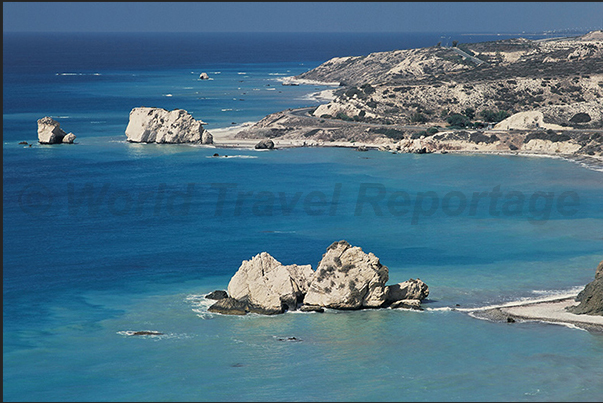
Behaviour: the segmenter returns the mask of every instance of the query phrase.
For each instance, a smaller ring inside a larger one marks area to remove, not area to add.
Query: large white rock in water
[[[305,305],[318,306],[335,309],[348,309],[375,308],[383,306],[386,302],[387,296],[386,284],[389,275],[387,267],[382,265],[377,257],[371,253],[365,254],[360,247],[353,247],[347,242],[343,240],[329,246],[318,266],[308,291],[303,301]]]
[[[38,137],[39,143],[44,144],[55,144],[62,143],[63,139],[66,135],[66,132],[61,129],[59,124],[60,123],[49,117],[45,117],[37,121],[38,127]],[[70,133],[73,137],[74,140],[76,136]]]
[[[200,120],[196,120],[186,111],[182,109],[177,109],[170,111],[161,108],[143,107],[136,107],[130,113],[129,122],[125,132],[128,141],[140,143],[190,143],[213,144],[213,137],[202,125],[207,124]]]
[[[310,265],[283,265],[266,252],[262,252],[249,260],[243,261],[240,267],[228,284],[228,295],[234,299],[245,302],[267,313],[281,313],[285,310],[295,310],[302,301],[304,295],[307,291],[314,272]]]

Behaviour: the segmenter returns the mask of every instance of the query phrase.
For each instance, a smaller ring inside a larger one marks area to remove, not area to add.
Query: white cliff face
[[[130,113],[129,122],[125,132],[128,141],[140,143],[190,143],[213,144],[213,136],[201,126],[206,123],[200,120],[196,120],[186,111],[181,109],[177,109],[170,111],[161,108],[139,107],[133,109]]]
[[[45,117],[37,121],[38,127],[38,139],[41,144],[55,144],[62,143],[67,134],[60,127],[60,123],[49,117]],[[75,139],[75,135],[71,132],[68,139],[71,143]]]
[[[314,272],[310,265],[283,265],[266,252],[262,252],[247,261],[243,261],[239,269],[231,279],[228,285],[228,295],[236,300],[243,301],[269,312],[279,313],[284,309],[295,310],[307,291]]]
[[[373,253],[365,254],[360,247],[353,247],[345,241],[332,243],[327,250],[319,264],[304,300],[304,304],[336,309],[346,309],[375,308],[383,306],[386,302],[387,292],[385,284],[388,280],[388,268],[380,263],[378,258]]]

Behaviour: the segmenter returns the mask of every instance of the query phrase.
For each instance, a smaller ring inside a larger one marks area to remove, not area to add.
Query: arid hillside
[[[297,77],[301,79],[341,83],[343,87],[336,92],[337,98],[328,104],[321,106],[314,112],[315,116],[381,123],[422,123],[445,124],[453,114],[465,115],[471,120],[498,121],[517,112],[538,110],[544,113],[544,121],[568,127],[595,128],[603,127],[602,113],[603,83],[603,39],[600,30],[580,37],[534,41],[521,38],[471,44],[458,44],[453,48],[434,47],[374,53],[364,56],[337,58],[328,61],[316,68]]]

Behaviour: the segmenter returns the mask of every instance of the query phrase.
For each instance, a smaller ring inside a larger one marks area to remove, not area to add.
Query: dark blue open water
[[[475,319],[450,307],[475,307],[573,292],[591,280],[603,253],[603,173],[562,159],[490,156],[406,155],[338,149],[300,148],[268,152],[171,145],[137,145],[124,142],[129,110],[138,106],[182,108],[208,123],[208,130],[259,120],[270,112],[317,103],[307,96],[327,86],[281,86],[278,78],[302,73],[333,57],[431,45],[454,38],[465,42],[500,38],[438,34],[393,34],[3,35],[3,398],[8,401],[149,401],[153,400],[240,401],[324,400],[495,401],[598,401],[603,394],[603,336],[567,327],[541,323],[498,324]],[[390,283],[419,277],[431,287],[425,312],[383,310],[235,317],[208,314],[203,294],[224,287],[242,262],[265,250],[284,264],[317,264],[329,243],[342,239],[376,254],[390,270]],[[38,146],[35,120],[50,115],[78,137],[76,145]],[[492,196],[470,207],[474,192],[498,192],[502,193],[491,208]],[[166,334],[160,337],[130,337],[128,330],[155,330]],[[395,205],[397,191],[408,194],[408,206]],[[278,338],[295,336],[301,343],[281,342]],[[207,72],[214,80],[198,81],[199,72]],[[251,192],[249,198],[236,201],[242,192]],[[216,151],[230,158],[210,158]]]

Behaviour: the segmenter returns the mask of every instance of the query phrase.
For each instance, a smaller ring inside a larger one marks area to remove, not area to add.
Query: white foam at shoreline
[[[243,155],[227,155],[213,156],[209,155],[211,156],[206,156],[206,158],[210,158],[215,159],[213,158],[226,159],[238,158],[245,159],[253,159],[258,158],[257,156]]]
[[[199,318],[206,319],[211,319],[214,315],[208,311],[208,308],[216,302],[215,300],[206,299],[205,296],[209,294],[196,295],[198,294],[191,294],[186,296],[185,301],[192,305],[192,311],[196,313]]]
[[[543,297],[527,297],[504,303],[488,305],[482,307],[470,308],[454,308],[454,310],[465,312],[469,312],[484,311],[499,308],[508,308],[529,305],[527,304],[532,304],[548,302],[575,297],[584,287],[580,285],[579,287],[575,287],[569,290],[552,290],[548,291],[544,290],[534,290],[537,295],[539,293],[544,294],[544,293],[549,294]]]
[[[325,82],[313,80],[295,78],[295,76],[289,76],[285,77],[277,78],[278,81],[280,81],[284,84],[299,84],[312,85],[335,86],[340,86],[340,82]]]

